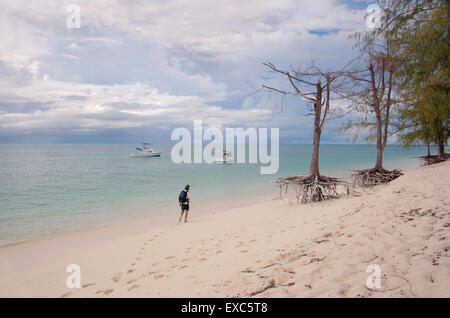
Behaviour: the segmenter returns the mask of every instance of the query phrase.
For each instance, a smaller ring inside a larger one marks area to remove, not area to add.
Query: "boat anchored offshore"
[[[133,157],[160,157],[161,153],[162,152],[156,152],[152,149],[150,148],[150,144],[148,143],[142,143],[140,146],[135,148],[136,149],[135,152],[131,153],[130,156]]]
[[[223,154],[222,157],[215,160],[216,163],[224,163],[231,162],[233,161],[232,154],[233,153],[228,152],[225,150],[223,150]]]

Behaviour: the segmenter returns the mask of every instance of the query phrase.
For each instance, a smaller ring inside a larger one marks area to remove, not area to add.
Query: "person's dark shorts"
[[[181,210],[184,211],[184,210],[189,211],[189,205],[187,204],[182,204],[181,206]]]

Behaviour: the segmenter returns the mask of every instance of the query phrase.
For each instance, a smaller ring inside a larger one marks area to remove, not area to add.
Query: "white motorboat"
[[[136,149],[135,152],[130,154],[131,157],[160,157],[161,153],[162,152],[156,152],[151,148],[149,143],[142,143],[140,146],[135,148]]]
[[[224,149],[222,158],[219,158],[214,161],[217,163],[223,163],[232,162],[233,160],[232,153],[228,152],[227,153]]]

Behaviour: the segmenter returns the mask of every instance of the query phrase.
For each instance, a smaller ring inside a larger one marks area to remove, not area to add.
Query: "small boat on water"
[[[216,163],[223,163],[232,162],[233,160],[232,153],[228,152],[225,150],[224,149],[222,157],[215,160]]]
[[[151,148],[149,143],[142,143],[140,146],[135,148],[136,149],[135,152],[131,153],[130,156],[133,157],[160,157],[161,153],[162,152],[156,152]]]

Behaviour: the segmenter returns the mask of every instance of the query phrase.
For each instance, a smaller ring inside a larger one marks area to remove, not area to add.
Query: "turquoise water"
[[[38,236],[103,224],[113,223],[129,219],[177,210],[177,198],[180,191],[187,182],[192,186],[193,205],[214,204],[226,207],[226,200],[265,193],[278,193],[273,183],[277,177],[308,172],[312,147],[308,145],[280,145],[280,167],[277,175],[260,175],[258,164],[173,164],[170,158],[171,145],[154,145],[154,149],[162,152],[161,158],[136,158],[128,157],[135,145],[115,144],[72,144],[34,145],[0,144],[0,244],[28,239]],[[343,176],[349,173],[348,169],[372,167],[376,149],[372,145],[322,145],[320,155],[321,174]],[[399,146],[387,146],[385,152],[385,168],[391,168],[417,164],[417,156],[424,154],[426,149],[419,147],[406,151]]]

